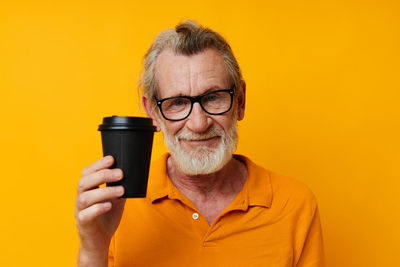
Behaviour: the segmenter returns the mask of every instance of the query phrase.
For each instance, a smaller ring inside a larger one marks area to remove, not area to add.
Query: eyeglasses
[[[193,108],[194,103],[198,102],[203,110],[207,113],[211,115],[219,115],[223,114],[227,112],[231,109],[233,101],[234,91],[234,85],[229,89],[217,90],[205,93],[198,96],[193,97],[187,96],[182,96],[172,97],[156,100],[159,108],[163,117],[167,120],[173,121],[177,121],[186,119],[190,114]]]

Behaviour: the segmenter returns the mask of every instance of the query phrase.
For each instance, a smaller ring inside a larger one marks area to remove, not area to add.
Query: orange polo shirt
[[[304,185],[290,178],[270,172],[255,164],[244,156],[237,155],[233,156],[247,165],[248,175],[243,188],[229,206],[209,225],[206,219],[191,202],[175,187],[167,176],[166,161],[169,155],[167,154],[151,165],[147,197],[140,199],[127,199],[122,220],[110,244],[109,266],[119,267],[132,266],[227,266],[316,267],[323,267],[323,246],[320,222],[316,200],[311,191]]]

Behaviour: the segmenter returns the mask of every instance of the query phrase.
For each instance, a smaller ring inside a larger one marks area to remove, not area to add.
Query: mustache
[[[176,134],[176,140],[190,140],[188,141],[200,140],[209,139],[215,137],[223,137],[225,134],[223,130],[221,129],[214,128],[210,128],[210,129],[203,133],[199,133],[187,132],[180,132]]]

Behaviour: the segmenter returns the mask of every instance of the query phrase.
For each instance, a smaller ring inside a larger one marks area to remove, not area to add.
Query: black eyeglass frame
[[[234,91],[235,85],[231,85],[233,86],[229,89],[224,89],[207,92],[203,94],[194,97],[188,96],[181,96],[171,97],[160,99],[156,99],[157,105],[164,119],[171,121],[180,121],[185,119],[189,117],[192,111],[194,103],[198,102],[204,112],[211,115],[221,115],[230,111],[233,105],[233,101]],[[161,107],[162,103],[167,100],[171,99],[175,99],[176,98],[183,98],[188,99],[191,101],[191,105],[190,109],[188,113],[184,118],[178,119],[170,119],[165,116]],[[203,106],[200,100],[205,96],[211,94],[215,93],[218,92],[227,92],[230,94],[231,98],[230,106],[229,107],[226,111],[218,113],[212,113],[207,111]]]

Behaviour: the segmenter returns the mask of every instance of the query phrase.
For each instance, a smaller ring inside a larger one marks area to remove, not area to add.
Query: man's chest
[[[139,207],[127,209],[115,236],[112,250],[116,259],[115,266],[231,266],[264,266],[269,262],[269,266],[284,267],[293,266],[293,245],[289,230],[269,219],[265,208],[255,207],[248,211],[234,210],[218,217],[210,226],[207,220],[198,210],[194,210],[184,205],[178,205],[173,208],[168,205],[159,208],[147,209]]]
[[[207,201],[200,201],[192,200],[192,202],[197,209],[200,213],[207,221],[210,226],[215,220],[216,220],[218,216],[222,214],[232,201],[233,201],[234,197],[230,197],[228,198],[215,200],[217,199],[215,199]]]

